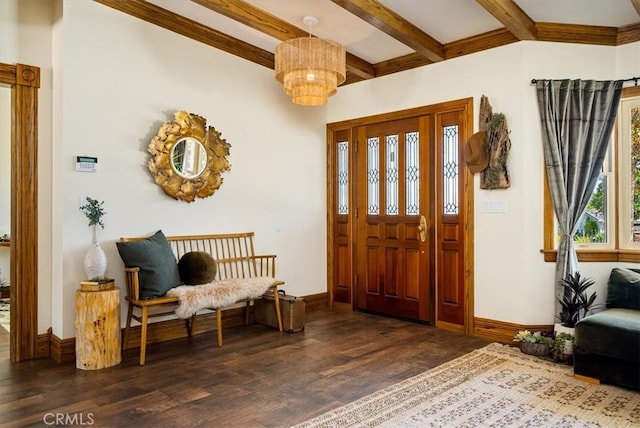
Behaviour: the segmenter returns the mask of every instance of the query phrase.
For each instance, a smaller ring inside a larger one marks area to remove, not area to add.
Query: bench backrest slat
[[[166,236],[177,261],[186,253],[194,251],[202,251],[211,254],[216,261],[217,271],[216,279],[221,280],[232,278],[249,278],[259,276],[275,276],[274,256],[256,256],[254,252],[253,236],[255,232],[245,232],[243,233],[176,236]],[[121,238],[122,241],[136,241],[145,238],[137,237],[135,238]]]

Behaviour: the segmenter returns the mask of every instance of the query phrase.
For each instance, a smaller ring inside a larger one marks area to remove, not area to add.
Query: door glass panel
[[[379,214],[379,203],[380,205],[379,196],[379,137],[371,137],[367,139],[368,153],[367,174],[368,188],[368,214],[373,215]]]
[[[406,172],[405,176],[406,184],[406,215],[418,215],[419,211],[419,137],[419,132],[411,132],[406,134],[405,140],[406,140],[405,148],[406,152]]]
[[[458,214],[459,205],[458,184],[458,125],[452,125],[443,127],[443,203],[443,214],[448,215],[454,215]]]
[[[343,215],[348,214],[349,210],[349,195],[348,188],[349,180],[348,157],[348,141],[340,141],[337,146],[337,162],[338,166],[337,173],[337,179],[338,187],[337,191],[338,195],[338,202],[337,206],[338,214]]]
[[[398,148],[398,135],[388,135],[386,138],[386,215],[398,215]]]

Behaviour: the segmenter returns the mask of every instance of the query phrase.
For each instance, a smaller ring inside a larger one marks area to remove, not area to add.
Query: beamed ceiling
[[[315,36],[334,40],[344,45],[347,51],[347,84],[402,71],[524,40],[615,46],[640,41],[640,0],[246,0],[93,0],[97,2],[217,49],[222,50],[268,68],[274,69],[274,50],[278,42],[292,38],[308,36],[310,31]],[[305,28],[302,19],[306,14],[319,18],[319,24],[311,29]]]

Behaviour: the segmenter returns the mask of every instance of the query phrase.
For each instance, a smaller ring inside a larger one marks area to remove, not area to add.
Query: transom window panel
[[[367,211],[369,215],[378,215],[380,211],[380,206],[379,183],[380,179],[379,166],[379,137],[371,137],[367,139],[367,170],[368,206]]]
[[[443,202],[443,214],[448,215],[457,215],[459,210],[458,179],[459,181],[458,158],[458,125],[452,125],[443,127]]]
[[[337,171],[337,179],[338,187],[337,195],[338,202],[337,206],[338,214],[345,215],[349,213],[349,161],[348,152],[349,148],[348,141],[340,141],[337,145],[337,162],[338,166]]]

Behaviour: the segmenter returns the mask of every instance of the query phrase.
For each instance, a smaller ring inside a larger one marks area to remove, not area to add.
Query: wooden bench
[[[194,251],[203,251],[209,253],[215,259],[217,268],[216,281],[265,277],[275,278],[275,255],[254,255],[253,232],[241,233],[182,236],[166,236],[177,261],[186,253]],[[140,298],[139,268],[134,266],[125,266],[126,294],[125,298],[128,303],[127,318],[123,342],[123,350],[127,349],[130,337],[131,321],[133,318],[141,324],[140,353],[140,366],[145,364],[148,321],[151,318],[172,315],[180,301],[178,297],[165,295],[157,298],[145,299]],[[222,347],[222,330],[221,311],[224,307],[206,307],[216,312],[217,345]],[[185,319],[187,332],[190,337],[195,323],[196,313],[190,319]],[[282,331],[282,322],[279,302],[276,298],[275,307],[280,331]],[[252,299],[235,302],[240,303],[246,301],[245,310],[245,325],[249,320],[249,309]],[[269,289],[277,296],[277,288],[283,281],[274,280]],[[135,238],[120,238],[121,242],[134,242],[145,238],[136,236]]]

